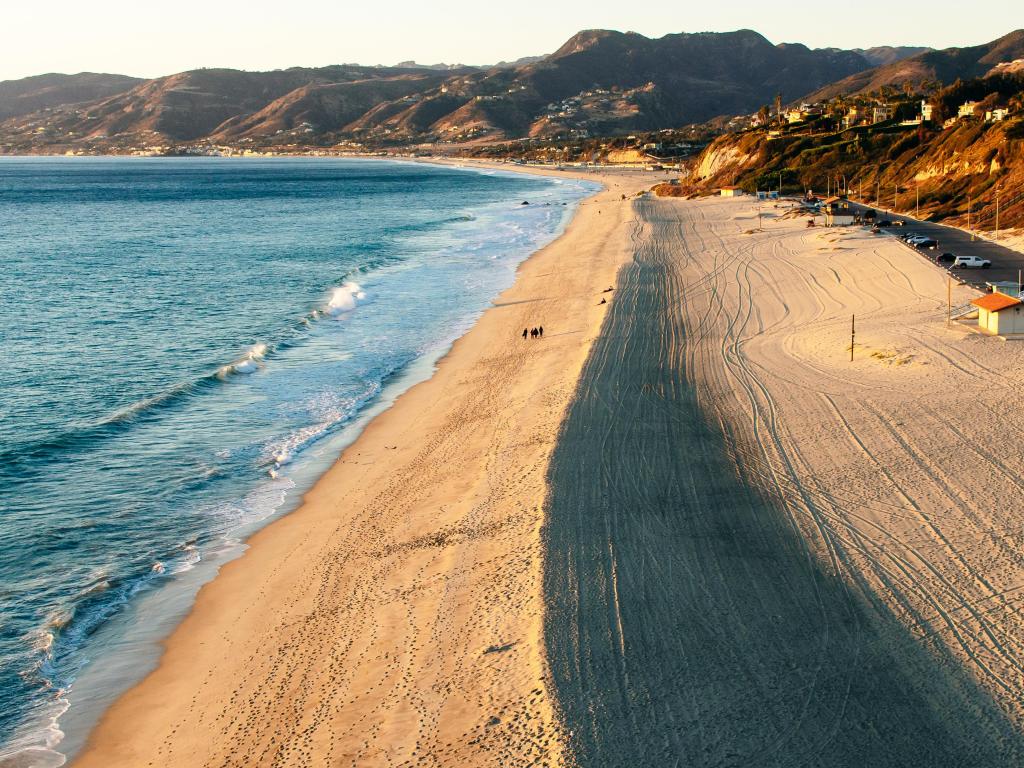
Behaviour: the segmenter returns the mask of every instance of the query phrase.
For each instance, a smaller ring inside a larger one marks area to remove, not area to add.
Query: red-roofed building
[[[1019,298],[998,292],[994,292],[973,300],[971,303],[979,309],[979,315],[978,324],[980,328],[994,335],[1004,336],[1009,335],[1024,334],[1024,313],[1022,309],[1024,305]]]

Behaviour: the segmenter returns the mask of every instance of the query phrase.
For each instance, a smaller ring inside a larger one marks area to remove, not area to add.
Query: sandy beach
[[[695,202],[643,199],[636,204],[641,222],[634,262],[622,272],[616,302],[586,368],[552,460],[548,519],[547,644],[571,752],[586,766],[628,765],[641,753],[645,765],[782,766],[951,766],[1018,765],[1024,757],[1022,725],[1022,529],[1019,517],[1023,464],[1014,436],[1020,432],[1021,346],[945,325],[947,276],[911,249],[860,229],[807,229],[804,218],[782,219],[785,209],[766,205],[764,231],[758,231],[756,203],[713,198]],[[854,361],[849,360],[851,316],[858,320]],[[954,303],[975,294],[957,287]]]
[[[856,229],[823,231],[766,204],[763,232],[750,200],[627,199],[654,181],[637,174],[606,174],[606,190],[584,203],[564,236],[522,265],[516,283],[452,349],[433,378],[409,391],[371,425],[293,512],[252,537],[249,551],[202,590],[192,613],[168,641],[160,667],[109,710],[75,766],[430,765],[986,766],[1024,761],[1024,615],[1024,531],[1018,518],[1024,462],[1012,436],[1020,433],[1021,346],[945,325],[946,274],[894,240]],[[851,314],[858,318],[854,361],[848,360]],[[522,340],[521,330],[543,324],[544,340]],[[954,304],[975,295],[956,286]]]
[[[582,204],[563,237],[522,264],[515,284],[450,351],[430,380],[413,388],[374,421],[307,495],[299,509],[251,537],[249,550],[201,591],[193,610],[169,640],[159,668],[109,709],[74,766],[430,765],[561,765],[561,736],[552,705],[542,639],[541,540],[546,464],[582,367],[608,307],[599,302],[629,256],[635,216],[629,197],[654,183],[642,173],[587,175],[606,184],[606,190]],[[544,340],[522,340],[523,327],[544,326]]]

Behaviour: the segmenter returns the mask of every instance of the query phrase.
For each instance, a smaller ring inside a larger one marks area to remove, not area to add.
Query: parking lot
[[[985,290],[985,282],[1008,281],[1017,283],[1020,270],[1024,270],[1024,254],[989,241],[980,239],[972,239],[970,234],[960,229],[939,224],[919,221],[904,215],[898,215],[876,209],[879,221],[903,221],[905,225],[882,228],[882,232],[895,237],[910,232],[923,235],[938,241],[938,247],[934,250],[916,250],[922,257],[935,261],[942,253],[951,253],[955,256],[976,256],[992,261],[992,266],[987,269],[949,269],[951,273],[961,281]],[[851,206],[860,214],[871,208],[851,201]],[[951,264],[939,264],[947,270]]]

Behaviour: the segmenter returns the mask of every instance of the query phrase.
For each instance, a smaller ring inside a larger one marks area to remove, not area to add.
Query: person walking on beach
[[[528,335],[528,329],[524,328],[522,335],[522,339],[526,339]]]
[[[542,339],[543,335],[543,326],[540,326],[538,330],[538,334]]]

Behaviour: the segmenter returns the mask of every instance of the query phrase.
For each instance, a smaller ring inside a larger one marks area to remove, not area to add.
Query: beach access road
[[[932,238],[940,245],[934,250],[915,250],[922,258],[934,260],[944,253],[951,253],[955,256],[976,256],[992,261],[989,269],[953,269],[948,262],[939,265],[950,272],[957,279],[986,291],[985,282],[1000,281],[1017,283],[1024,268],[1024,253],[989,239],[984,239],[963,229],[933,222],[919,220],[905,214],[894,214],[883,210],[878,212],[878,219],[893,222],[902,222],[902,226],[883,227],[881,231],[895,238],[903,234],[912,233]],[[853,203],[854,209],[860,212],[870,209],[865,204]]]
[[[585,368],[550,464],[545,540],[546,644],[570,754],[579,766],[1004,766],[1024,764],[1024,602],[1024,454],[1024,345],[984,337],[945,322],[947,275],[895,241],[859,229],[806,229],[804,217],[785,218],[786,207],[766,208],[761,232],[756,207],[745,201],[646,199],[636,201],[635,258],[621,273],[615,301]],[[856,315],[856,343],[850,360],[851,316]],[[977,294],[957,285],[954,302]]]

